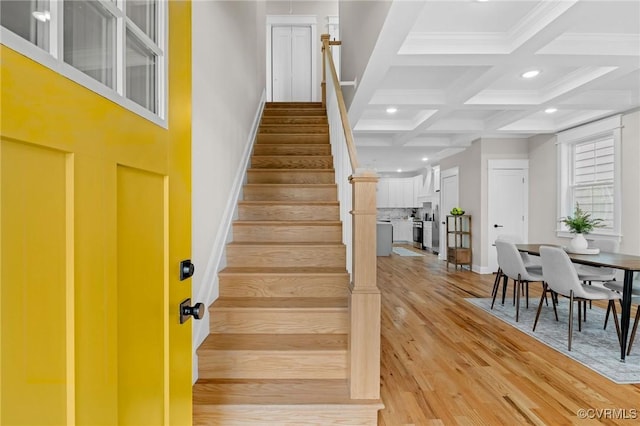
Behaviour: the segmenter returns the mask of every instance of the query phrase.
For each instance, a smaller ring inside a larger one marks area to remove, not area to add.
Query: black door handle
[[[494,228],[504,227],[503,226],[503,225],[494,224]]]
[[[199,302],[190,307],[191,301],[190,297],[181,302],[179,307],[180,309],[180,324],[186,322],[190,315],[195,319],[199,320],[203,318],[205,312],[205,308],[203,303]]]

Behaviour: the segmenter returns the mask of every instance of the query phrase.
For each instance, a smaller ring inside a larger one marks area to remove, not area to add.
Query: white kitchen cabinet
[[[406,242],[411,243],[413,240],[413,220],[399,219],[396,220],[392,219],[391,222],[393,229],[393,242]]]
[[[409,208],[418,206],[415,178],[382,178],[378,180],[377,189],[377,208]]]
[[[432,247],[432,233],[433,231],[432,226],[432,222],[426,221],[424,222],[423,223],[423,244],[425,248],[431,249]]]
[[[416,207],[421,206],[422,203],[420,202],[418,197],[419,197],[422,191],[423,186],[423,182],[424,176],[420,174],[420,175],[415,176],[413,179],[413,197],[412,201],[413,201],[412,207]]]
[[[379,179],[377,184],[376,205],[379,208],[384,208],[389,207],[389,183],[388,179]]]

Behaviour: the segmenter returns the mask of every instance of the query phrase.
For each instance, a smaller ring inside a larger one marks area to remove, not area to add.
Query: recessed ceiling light
[[[390,107],[386,109],[386,112],[390,114],[396,113],[397,112],[397,108],[395,107]]]
[[[525,72],[522,74],[521,75],[522,78],[524,78],[528,79],[533,78],[539,75],[540,74],[540,70],[531,70],[526,72]]]
[[[428,158],[427,157],[423,157],[422,160],[424,162],[428,161]]]
[[[398,168],[400,169],[397,169],[397,172],[400,173],[402,172],[402,169]]]
[[[551,114],[557,112],[557,108],[550,107],[550,108],[545,109],[544,113]]]
[[[50,12],[48,11],[34,11],[33,13],[32,11],[32,16],[37,20],[41,22],[46,22],[50,20],[51,19]]]
[[[489,0],[476,0],[476,2],[486,2]]]

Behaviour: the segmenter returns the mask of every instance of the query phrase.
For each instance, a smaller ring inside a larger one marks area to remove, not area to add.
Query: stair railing
[[[331,41],[328,34],[321,34],[323,66],[322,93],[322,104],[326,107],[329,124],[330,137],[340,204],[340,215],[343,226],[343,241],[347,248],[347,268],[351,276],[349,292],[349,315],[350,319],[348,353],[350,394],[352,399],[380,399],[380,311],[381,297],[376,281],[377,266],[376,249],[376,185],[378,178],[374,171],[359,169],[356,149],[345,103],[331,52],[331,45],[339,45],[340,41]]]

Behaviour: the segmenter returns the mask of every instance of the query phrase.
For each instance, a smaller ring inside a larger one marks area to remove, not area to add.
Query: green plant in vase
[[[570,247],[571,251],[582,251],[588,248],[588,243],[584,236],[592,231],[596,228],[599,228],[604,226],[602,219],[596,218],[592,218],[590,213],[584,211],[580,208],[579,203],[576,203],[576,207],[573,216],[568,216],[560,220],[568,227],[570,233],[576,234],[574,238],[571,240]]]

